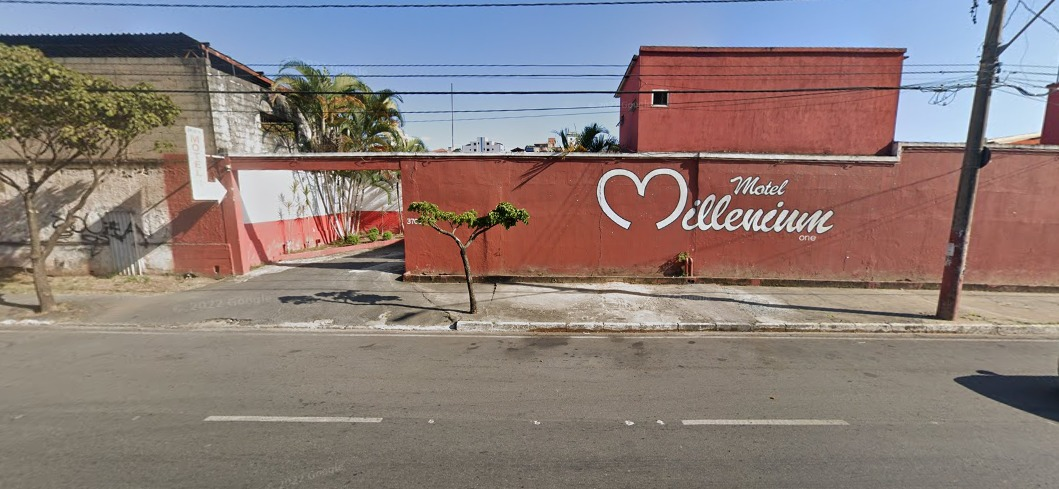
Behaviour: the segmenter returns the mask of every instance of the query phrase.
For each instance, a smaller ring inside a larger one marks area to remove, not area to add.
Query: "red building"
[[[873,155],[891,154],[905,49],[807,48],[721,48],[644,46],[632,59],[614,97],[621,99],[620,144],[630,152],[702,152]]]

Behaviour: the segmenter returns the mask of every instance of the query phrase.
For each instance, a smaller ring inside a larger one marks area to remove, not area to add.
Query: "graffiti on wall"
[[[60,237],[64,240],[76,239],[85,245],[100,246],[107,245],[113,240],[119,241],[134,240],[137,235],[143,236],[143,230],[130,221],[123,224],[116,219],[111,219],[109,214],[102,218],[94,225],[88,223],[84,217],[74,215],[72,225]],[[56,231],[63,223],[65,216],[53,213],[51,226]]]
[[[651,171],[641,178],[631,171],[623,169],[610,170],[601,177],[597,185],[597,199],[604,214],[623,229],[629,229],[632,223],[618,214],[608,203],[605,192],[607,183],[615,177],[623,177],[632,180],[639,197],[645,197],[648,184],[657,176],[672,177],[677,183],[679,194],[672,212],[654,225],[660,230],[666,228],[679,220],[683,229],[687,231],[743,231],[761,233],[787,233],[808,236],[821,235],[831,230],[833,225],[828,222],[834,215],[833,210],[805,210],[785,208],[785,202],[780,200],[787,191],[789,179],[776,184],[771,181],[764,182],[760,176],[737,176],[728,181],[733,187],[728,193],[721,195],[714,193],[690,203],[688,183],[682,174],[673,169],[664,168]],[[734,198],[743,195],[777,197],[775,204],[769,208],[742,208],[733,206]]]

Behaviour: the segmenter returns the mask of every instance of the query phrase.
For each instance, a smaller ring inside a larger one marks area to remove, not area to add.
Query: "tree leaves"
[[[446,223],[454,230],[466,226],[472,230],[472,238],[490,228],[500,225],[507,229],[511,228],[521,222],[528,225],[530,216],[526,209],[519,209],[509,202],[501,202],[494,209],[484,216],[479,216],[474,209],[459,213],[442,211],[435,203],[424,201],[410,203],[408,210],[419,214],[418,223],[433,227],[439,222]]]
[[[139,84],[126,91],[109,81],[73,71],[43,56],[40,51],[22,46],[13,47],[0,44],[0,139],[17,138],[21,147],[15,147],[22,157],[38,153],[43,148],[58,160],[82,157],[92,159],[117,158],[135,137],[157,127],[171,125],[180,111],[167,96],[151,92],[151,86]]]

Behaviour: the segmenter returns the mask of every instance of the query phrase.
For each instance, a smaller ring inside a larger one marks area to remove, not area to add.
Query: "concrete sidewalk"
[[[481,312],[474,316],[467,314],[467,286],[457,283],[410,283],[399,280],[403,270],[403,245],[399,243],[370,251],[263,267],[247,276],[228,279],[200,289],[157,296],[79,295],[60,296],[66,311],[40,316],[31,312],[32,296],[0,296],[0,324],[78,324],[133,327],[446,329],[484,331],[651,330],[913,332],[1059,335],[1059,293],[964,292],[959,322],[933,320],[937,291],[917,290],[721,286],[708,284],[648,285],[619,283],[585,284],[524,283],[474,284]]]

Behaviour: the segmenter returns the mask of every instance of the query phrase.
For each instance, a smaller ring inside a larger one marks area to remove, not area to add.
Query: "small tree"
[[[145,83],[124,89],[108,81],[73,71],[43,56],[40,51],[25,47],[12,47],[0,44],[0,138],[16,156],[18,164],[0,168],[0,184],[13,188],[22,199],[30,242],[30,258],[40,312],[53,310],[55,302],[46,273],[46,261],[60,238],[69,231],[78,213],[106,175],[113,171],[116,165],[127,158],[128,147],[137,137],[155,128],[172,124],[180,111],[167,96],[155,93]],[[89,169],[92,178],[80,187],[66,212],[50,235],[42,235],[38,195],[50,178],[70,167]]]
[[[469,313],[474,314],[478,312],[477,304],[472,285],[473,281],[469,261],[467,255],[467,249],[476,238],[498,225],[508,229],[521,222],[525,224],[529,223],[529,213],[524,209],[518,209],[512,204],[508,202],[502,202],[486,215],[479,217],[474,209],[459,214],[452,212],[441,211],[436,204],[424,201],[420,201],[409,204],[409,211],[419,213],[418,224],[428,226],[454,240],[459,248],[464,268],[470,303]],[[464,242],[455,233],[464,225],[471,232]],[[439,226],[439,222],[447,223],[448,230],[444,229]]]

